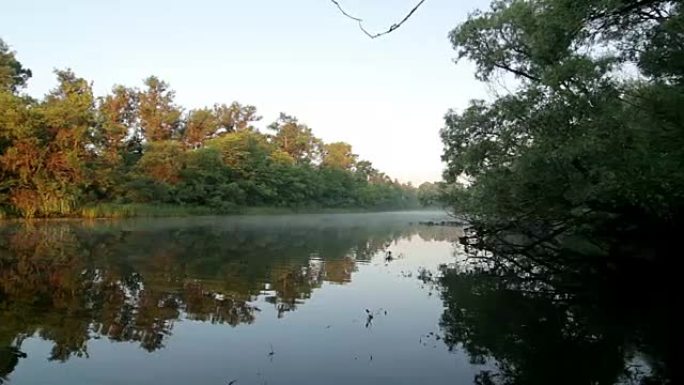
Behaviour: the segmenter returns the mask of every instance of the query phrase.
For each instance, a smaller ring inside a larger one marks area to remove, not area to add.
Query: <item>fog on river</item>
[[[420,224],[426,221],[449,221],[445,212],[416,212],[139,219],[104,221],[7,222],[0,224],[0,381],[14,385],[129,384],[363,384],[548,383],[549,378],[566,383],[631,383],[634,372],[650,374],[651,367],[622,334],[630,331],[554,298],[536,297],[507,289],[502,283],[474,270],[463,270],[465,254],[458,242],[463,228]]]

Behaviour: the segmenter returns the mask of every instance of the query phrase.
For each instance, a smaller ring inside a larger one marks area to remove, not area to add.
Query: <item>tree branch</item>
[[[536,82],[540,82],[541,80],[540,78],[529,74],[520,70],[518,70],[508,65],[499,63],[493,63],[493,65],[497,68],[510,72],[514,74]]]
[[[399,22],[392,25],[385,31],[377,33],[372,33],[365,29],[363,25],[363,19],[353,16],[346,12],[342,7],[337,0],[330,0],[338,9],[344,16],[353,20],[357,22],[359,27],[363,33],[372,39],[374,39],[390,33],[394,31],[403,25],[417,10],[426,0],[420,0],[403,19]]]

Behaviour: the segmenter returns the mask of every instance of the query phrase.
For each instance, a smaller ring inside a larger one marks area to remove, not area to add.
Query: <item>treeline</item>
[[[31,75],[5,43],[0,40],[0,216],[44,217],[82,215],[86,208],[104,204],[165,204],[208,207],[218,212],[229,212],[243,206],[309,207],[389,209],[409,208],[417,205],[417,191],[409,184],[402,184],[374,168],[370,162],[358,159],[349,144],[343,142],[325,143],[294,117],[283,114],[262,133],[253,126],[260,118],[255,107],[238,103],[220,104],[204,108],[185,110],[175,102],[175,94],[167,83],[155,77],[146,78],[143,88],[115,87],[104,97],[94,97],[91,83],[67,70],[56,70],[58,85],[40,101],[21,93]]]

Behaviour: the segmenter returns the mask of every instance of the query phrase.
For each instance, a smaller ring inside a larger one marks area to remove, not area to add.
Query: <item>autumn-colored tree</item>
[[[299,123],[297,119],[282,112],[277,121],[269,125],[269,129],[275,132],[273,136],[273,142],[277,145],[279,149],[291,156],[297,163],[310,163],[314,161],[318,158],[322,141],[314,136],[310,128],[303,124]]]
[[[29,107],[32,101],[27,98],[18,96],[16,92],[22,87],[31,76],[31,71],[23,67],[21,63],[16,59],[15,54],[4,41],[0,38],[0,219],[4,216],[6,211],[12,210],[9,200],[10,189],[17,184],[16,175],[8,168],[9,164],[3,162],[4,154],[17,138],[30,132],[32,128],[30,121],[32,113]]]
[[[219,124],[217,117],[211,109],[205,108],[190,110],[186,119],[184,131],[184,141],[189,148],[195,149],[200,147],[204,141],[212,136],[217,131]]]
[[[20,156],[25,152],[30,154],[40,150],[39,141],[36,137],[38,133],[35,128],[36,112],[30,99],[18,96],[6,90],[0,90],[0,217],[13,210],[16,203],[10,200],[20,186],[28,182],[33,174],[38,171],[40,163],[40,157],[30,156]],[[30,150],[22,152],[22,147]]]
[[[343,142],[333,142],[335,143],[325,144],[323,148],[322,161],[322,165],[326,167],[337,168],[345,170],[350,170],[356,163],[358,156],[352,152],[352,147],[350,144]]]
[[[258,115],[256,107],[249,105],[243,105],[237,102],[233,102],[231,105],[221,104],[215,104],[213,109],[217,121],[218,129],[215,134],[229,133],[231,132],[249,130],[254,130],[253,123],[261,120],[261,116]]]
[[[98,103],[98,117],[96,139],[100,153],[106,158],[108,164],[113,165],[118,164],[122,157],[122,153],[126,145],[126,139],[132,136],[139,123],[138,108],[138,91],[121,86],[116,86],[109,95],[99,98]]]
[[[10,192],[10,199],[16,208],[25,216],[32,216],[36,214],[47,215],[54,213],[66,214],[72,211],[77,204],[82,187],[88,182],[86,163],[93,155],[90,150],[92,129],[95,120],[94,109],[94,100],[90,84],[69,70],[56,71],[59,85],[47,95],[44,101],[28,111],[24,110],[19,120],[24,122],[24,126],[18,126],[16,120],[14,126],[21,129],[16,131],[11,139],[12,143],[4,152],[1,160],[4,169],[18,177]],[[14,107],[22,108],[15,100]]]
[[[158,203],[200,206],[225,211],[233,210],[236,205],[339,207],[407,207],[407,202],[415,202],[415,189],[393,182],[366,162],[357,162],[350,145],[342,142],[323,145],[308,126],[283,113],[270,127],[272,134],[261,133],[254,125],[260,118],[255,107],[236,102],[191,110],[184,115],[174,101],[175,94],[166,83],[155,77],[146,78],[143,90],[118,86],[102,97],[94,99],[90,83],[68,70],[56,72],[59,85],[40,101],[18,93],[31,75],[3,42],[0,46],[0,73],[3,77],[0,86],[0,218],[10,215],[33,216],[97,215],[98,211],[88,206],[103,203]]]
[[[169,84],[156,77],[152,76],[144,80],[146,88],[139,93],[139,103],[140,125],[142,135],[148,142],[168,140],[176,137],[180,128],[181,109],[174,104],[175,92],[169,89]]]
[[[134,135],[139,125],[137,90],[119,86],[115,86],[111,93],[98,99],[97,118],[94,135],[95,148],[98,155],[93,163],[94,173],[92,183],[94,190],[99,198],[112,199],[117,193],[117,189],[121,188],[125,180],[125,174],[128,170],[131,156],[131,148],[138,143],[138,138]]]

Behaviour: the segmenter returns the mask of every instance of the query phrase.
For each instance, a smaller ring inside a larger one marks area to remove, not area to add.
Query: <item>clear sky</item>
[[[345,141],[352,144],[356,153],[393,177],[416,183],[440,179],[442,165],[440,160],[441,144],[438,133],[448,108],[462,109],[470,99],[487,97],[487,87],[474,79],[471,63],[452,63],[455,56],[446,35],[474,9],[487,7],[489,0],[428,0],[402,28],[384,37],[372,40],[362,34],[354,22],[342,16],[329,0],[22,0],[5,2],[0,13],[0,35],[18,54],[18,59],[34,73],[27,92],[35,96],[42,96],[55,85],[53,68],[71,68],[80,76],[93,81],[96,94],[103,95],[114,85],[141,86],[143,78],[154,74],[168,82],[177,93],[177,103],[189,108],[235,101],[255,105],[264,118],[261,127],[273,121],[280,111],[296,116],[326,142]],[[372,31],[380,31],[402,18],[418,0],[338,0],[348,12],[366,20],[365,27]]]

